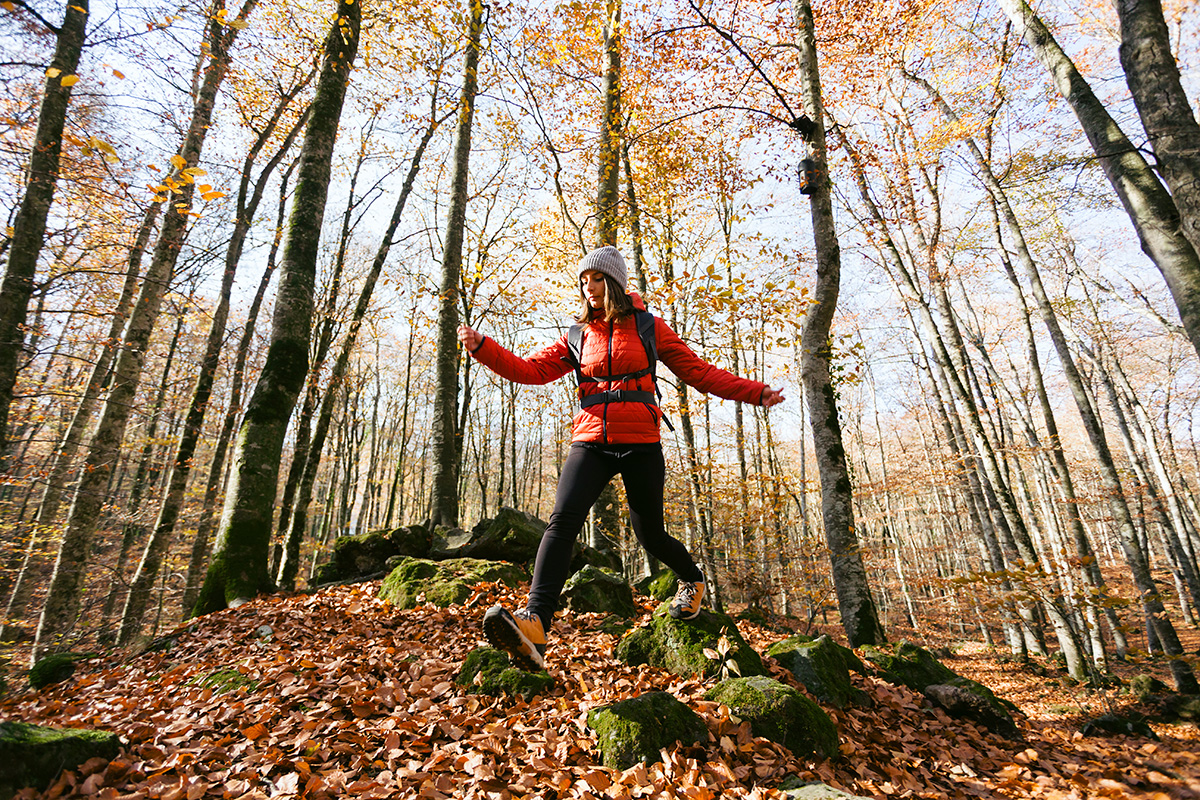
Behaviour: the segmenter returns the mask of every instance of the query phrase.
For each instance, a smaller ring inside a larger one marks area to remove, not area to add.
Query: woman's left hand
[[[763,390],[761,403],[762,407],[768,408],[783,402],[785,398],[782,393],[782,388],[778,389],[772,389],[768,387]]]

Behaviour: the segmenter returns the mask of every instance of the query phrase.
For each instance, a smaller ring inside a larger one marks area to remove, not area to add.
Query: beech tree
[[[11,241],[6,242],[9,255],[0,289],[0,454],[8,447],[8,418],[18,371],[25,353],[25,324],[39,258],[44,241],[46,225],[58,178],[65,125],[73,87],[79,79],[77,72],[85,41],[89,10],[88,0],[67,3],[61,25],[52,31],[56,34],[56,48],[47,71],[44,93],[28,167],[25,191],[12,226]]]
[[[233,456],[232,475],[214,551],[193,614],[205,614],[251,598],[273,586],[269,570],[269,547],[277,480],[287,424],[307,372],[307,357],[312,324],[313,296],[318,247],[330,179],[331,161],[349,78],[357,54],[361,19],[361,5],[353,0],[342,0],[324,45],[322,62],[303,142],[282,260],[269,349],[261,374],[250,397]]]

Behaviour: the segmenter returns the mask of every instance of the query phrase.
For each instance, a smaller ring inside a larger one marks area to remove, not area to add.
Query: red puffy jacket
[[[731,374],[700,359],[661,318],[655,318],[658,359],[687,384],[701,391],[732,400],[759,405],[766,385]],[[659,429],[660,409],[640,402],[614,402],[597,404],[581,410],[573,417],[572,442],[625,443],[652,443],[660,441]],[[581,372],[586,376],[624,375],[646,369],[648,362],[644,346],[637,333],[635,319],[631,316],[611,324],[601,319],[586,323],[584,330],[581,358]],[[558,341],[526,358],[517,357],[487,336],[472,354],[474,358],[505,379],[525,384],[546,384],[574,371],[569,362],[567,338],[565,334]],[[581,392],[592,393],[616,388],[654,392],[653,382],[649,374],[636,379],[585,383]],[[635,307],[644,311],[644,305],[637,293],[630,293]]]

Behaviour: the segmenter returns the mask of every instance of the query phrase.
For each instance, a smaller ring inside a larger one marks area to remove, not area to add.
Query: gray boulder
[[[710,736],[703,720],[688,706],[666,692],[652,692],[607,706],[594,709],[588,713],[587,724],[596,732],[602,765],[624,771],[638,762],[651,763],[661,760],[660,751],[678,742],[689,745],[706,742]]]
[[[109,732],[85,729],[55,729],[17,721],[0,721],[0,797],[6,798],[23,788],[32,787],[40,791],[46,790],[62,770],[76,768],[91,758],[99,757],[110,760],[116,757],[121,747],[117,735]]]
[[[50,654],[40,659],[33,665],[28,674],[29,683],[35,689],[40,690],[46,686],[64,682],[74,674],[76,662],[96,657],[96,653],[78,653],[64,652]]]
[[[805,688],[822,702],[840,709],[863,698],[863,693],[852,685],[849,674],[852,663],[862,670],[862,665],[852,651],[838,644],[828,637],[823,635],[815,639],[805,636],[794,636],[772,645],[765,655],[775,658],[779,664],[790,671]]]
[[[630,631],[618,641],[614,654],[617,659],[629,665],[650,664],[680,676],[700,675],[704,677],[719,676],[722,670],[722,660],[732,660],[737,666],[736,674],[745,677],[766,673],[761,658],[744,639],[729,616],[704,610],[693,620],[676,620],[667,613],[668,604],[664,603],[655,611],[647,625]],[[719,641],[723,635],[731,646],[725,659],[713,659],[704,653],[705,648],[719,652]]]
[[[853,795],[823,783],[815,782],[807,782],[793,777],[784,781],[779,788],[789,800],[870,800],[862,796]]]
[[[379,591],[379,596],[400,608],[413,608],[424,601],[443,608],[462,603],[471,596],[474,586],[483,582],[499,582],[514,588],[522,581],[529,579],[524,567],[514,564],[463,558],[437,562],[425,559],[407,558],[392,570],[384,580]]]
[[[706,699],[727,705],[734,715],[750,723],[752,734],[782,745],[798,756],[805,757],[830,758],[838,754],[838,733],[835,725],[827,714],[813,701],[795,689],[765,676],[754,676],[723,681],[704,695]]]
[[[562,595],[565,606],[574,611],[584,613],[590,612],[614,614],[625,619],[631,618],[636,615],[638,610],[634,604],[631,586],[619,575],[611,571],[589,565],[572,575],[564,586]]]

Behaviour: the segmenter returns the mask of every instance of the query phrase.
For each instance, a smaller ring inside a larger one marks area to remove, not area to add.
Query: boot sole
[[[517,668],[532,672],[544,670],[544,658],[538,652],[534,643],[517,628],[515,622],[509,613],[502,609],[490,609],[484,615],[483,626],[486,638],[495,647],[508,653]]]

